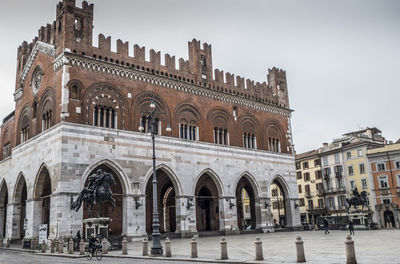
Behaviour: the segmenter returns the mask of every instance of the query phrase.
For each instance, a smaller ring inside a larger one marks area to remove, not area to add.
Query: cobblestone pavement
[[[301,236],[304,242],[305,254],[308,263],[346,263],[344,242],[348,231],[333,231],[328,235],[324,235],[324,231],[304,231],[302,232],[284,232],[230,236],[226,236],[229,260],[225,263],[233,262],[238,263],[296,263],[296,257],[295,240],[297,236]],[[357,231],[353,239],[358,263],[365,264],[400,264],[400,230],[387,230]],[[142,242],[128,243],[128,258],[122,258],[121,251],[113,251],[101,262],[108,263],[186,263],[190,260],[190,239],[171,239],[172,259],[168,260],[162,259],[134,259],[141,258]],[[7,263],[32,263],[36,264],[59,263],[93,263],[81,258],[77,259],[43,256],[25,252],[7,251],[0,248],[0,264]],[[221,237],[199,237],[198,242],[198,257],[197,261],[219,262],[220,250],[219,242]],[[254,261],[255,253],[254,242],[256,237],[260,237],[263,244],[263,254],[266,261]],[[149,240],[149,249],[152,244]],[[174,259],[178,261],[170,261]]]

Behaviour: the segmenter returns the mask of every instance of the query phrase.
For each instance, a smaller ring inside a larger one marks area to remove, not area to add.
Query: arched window
[[[48,129],[52,126],[52,111],[51,109],[49,110],[44,113],[43,112],[42,123],[42,131],[44,131]]]
[[[252,133],[244,133],[243,136],[243,145],[245,148],[256,149],[256,138],[254,134]]]
[[[109,128],[113,128],[112,129],[116,128],[117,120],[117,110],[109,106],[97,105],[94,107],[93,116],[93,122],[94,126]]]
[[[11,152],[10,151],[10,142],[6,142],[3,147],[3,159],[4,159],[10,156]]]
[[[268,140],[268,150],[272,151],[273,152],[281,152],[281,147],[279,139],[274,137],[269,137]]]
[[[198,129],[196,125],[192,124],[180,123],[179,137],[183,139],[194,140],[198,140],[198,136],[197,135]]]
[[[73,84],[70,89],[70,98],[72,99],[74,99],[78,100],[79,98],[79,88],[77,84]]]
[[[21,144],[29,139],[29,119],[28,115],[25,115],[22,120],[22,124],[20,134],[21,132]]]
[[[225,145],[229,145],[229,139],[228,130],[223,128],[215,127],[214,130],[214,142],[217,144]]]
[[[139,131],[142,133],[150,133],[152,128],[151,129],[151,124],[146,116],[142,116],[140,121],[141,125],[143,128],[143,129]],[[160,132],[161,125],[161,121],[156,116],[155,121],[155,130],[154,130],[156,135],[162,134]]]

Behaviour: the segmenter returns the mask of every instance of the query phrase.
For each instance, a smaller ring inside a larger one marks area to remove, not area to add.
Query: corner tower
[[[84,0],[81,8],[76,7],[76,0],[64,0],[57,5],[56,18],[56,54],[58,54],[66,48],[73,50],[84,50],[92,48],[93,21],[93,4],[89,4]]]

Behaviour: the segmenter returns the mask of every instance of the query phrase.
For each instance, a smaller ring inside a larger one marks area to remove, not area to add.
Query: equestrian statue
[[[348,214],[352,205],[353,206],[359,214],[361,212],[358,210],[358,206],[360,205],[362,206],[361,211],[362,213],[365,205],[370,211],[370,208],[367,202],[368,202],[367,193],[366,191],[362,191],[361,194],[358,191],[356,187],[353,191],[353,197],[349,199],[347,197],[346,199],[347,205],[348,203]]]
[[[112,206],[114,211],[115,205],[115,200],[112,196],[111,186],[115,186],[116,184],[115,180],[112,174],[103,171],[100,169],[95,173],[88,177],[88,186],[83,188],[78,197],[71,205],[71,209],[77,211],[81,208],[82,202],[86,202],[89,206],[88,209],[88,213],[89,219],[91,216],[91,211],[93,206],[97,204],[97,217],[100,218],[100,208],[102,203],[109,202]]]

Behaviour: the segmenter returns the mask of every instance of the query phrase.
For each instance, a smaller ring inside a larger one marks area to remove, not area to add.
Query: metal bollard
[[[196,258],[198,257],[197,242],[195,238],[196,237],[193,237],[190,243],[191,243],[191,258]]]
[[[125,235],[122,241],[122,255],[127,255],[128,252],[127,247],[127,239]]]
[[[351,237],[349,234],[346,238],[345,244],[346,252],[346,263],[349,264],[357,264],[355,251],[354,242],[351,238]]]
[[[221,260],[225,260],[228,259],[227,244],[227,242],[225,238],[223,236],[220,241],[221,253]]]
[[[256,255],[255,260],[264,260],[263,256],[262,243],[262,242],[259,237],[256,237],[256,239],[254,243],[255,243],[255,253]]]
[[[41,251],[42,253],[46,253],[47,248],[47,244],[44,242],[42,242],[41,247]]]
[[[61,239],[59,239],[59,244],[58,242],[59,248],[58,252],[60,253],[64,253],[64,241],[61,237]]]
[[[295,243],[296,247],[297,257],[297,263],[299,263],[306,262],[304,250],[304,243],[301,238],[300,236],[297,236]]]
[[[9,238],[7,238],[6,243],[6,247],[9,248],[11,243],[11,239]]]
[[[22,239],[21,242],[21,248],[24,249],[24,243],[25,239]]]
[[[51,240],[50,249],[50,253],[54,253],[55,251],[55,241],[53,240]]]
[[[81,255],[85,255],[85,243],[83,239],[81,239],[79,245],[79,254]]]
[[[72,238],[70,238],[69,241],[68,248],[68,252],[69,254],[73,254],[74,250],[74,242]]]
[[[171,257],[171,243],[169,238],[167,237],[165,241],[166,257]]]
[[[143,240],[143,245],[142,256],[147,256],[148,254],[148,239],[145,237]]]
[[[102,253],[104,254],[108,254],[107,241],[107,239],[105,238],[103,238],[102,243]]]

